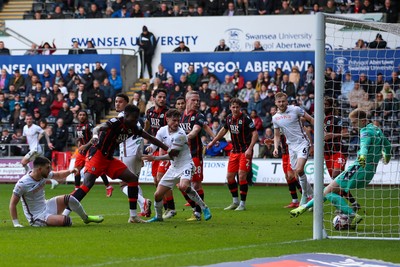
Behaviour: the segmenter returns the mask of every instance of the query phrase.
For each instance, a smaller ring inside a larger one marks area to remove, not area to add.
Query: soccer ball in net
[[[345,230],[349,229],[350,220],[349,217],[343,214],[338,214],[340,215],[336,215],[333,220],[333,227],[337,230]]]

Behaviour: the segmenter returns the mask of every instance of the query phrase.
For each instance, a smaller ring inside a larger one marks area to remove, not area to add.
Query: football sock
[[[90,190],[91,189],[84,185],[81,185],[78,189],[73,192],[72,195],[80,202],[86,195]]]
[[[196,205],[194,201],[189,198],[189,197],[185,192],[181,191],[181,192],[185,199],[190,205],[192,208],[195,208]]]
[[[231,180],[233,181],[228,181],[228,187],[231,193],[232,197],[238,197],[238,186],[236,182],[236,180]]]
[[[197,192],[200,197],[203,201],[204,203],[204,191],[203,189],[199,189],[198,191],[197,189]],[[200,213],[201,211],[201,207],[198,205],[196,205],[195,210],[196,212]]]
[[[239,205],[241,206],[245,206],[245,201],[241,200]]]
[[[308,185],[307,177],[305,173],[304,173],[300,176],[299,177],[299,182],[301,186],[302,190],[302,196],[307,196],[307,183]]]
[[[354,213],[353,209],[349,206],[344,198],[335,193],[331,193],[333,192],[329,193],[325,196],[327,200],[329,200],[335,207],[343,213],[347,215],[353,215]]]
[[[163,202],[161,201],[157,202],[156,201],[154,206],[155,208],[155,217],[160,218],[162,218]]]
[[[290,194],[293,200],[298,199],[298,197],[296,187],[296,182],[298,185],[298,181],[295,179],[291,179],[293,180],[287,181]]]
[[[240,186],[240,197],[241,201],[246,201],[248,190],[248,185],[247,180],[244,180],[239,182]]]
[[[173,196],[168,196],[170,197],[166,197],[167,207],[167,208],[171,210],[175,210],[175,204]]]
[[[74,177],[74,184],[76,188],[80,186],[81,177],[80,173],[77,173]]]
[[[136,211],[134,213],[136,214],[137,205],[138,191],[138,182],[128,182],[130,183],[127,183],[128,190],[127,188],[128,194],[129,207],[132,212],[132,210]],[[136,215],[132,215],[130,216],[134,216]]]
[[[144,211],[144,207],[145,199],[142,195],[143,194],[138,193],[138,195],[137,202],[141,211]],[[128,187],[126,186],[122,188],[122,192],[127,196],[128,196]]]
[[[167,201],[165,197],[163,199],[163,204],[164,210],[167,210],[168,208]]]
[[[110,184],[106,175],[104,173],[102,176],[101,174],[101,179],[102,179],[105,186],[108,187]]]
[[[189,197],[192,200],[203,209],[207,206],[205,204],[198,194],[192,187],[188,187],[186,190],[186,193]]]
[[[80,202],[73,196],[69,195],[65,195],[64,198],[64,202],[67,206],[71,207],[69,208],[80,216],[82,220],[86,220],[87,219],[87,215],[82,206]]]

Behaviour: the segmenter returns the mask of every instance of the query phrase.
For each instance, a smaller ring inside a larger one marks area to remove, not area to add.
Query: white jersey
[[[283,134],[285,135],[287,144],[290,146],[296,146],[299,144],[310,143],[308,137],[304,131],[303,126],[301,122],[300,117],[304,116],[305,112],[304,110],[297,106],[289,105],[285,112],[278,111],[272,118],[274,129],[280,128]]]
[[[44,189],[47,179],[42,179],[39,181],[34,180],[30,175],[30,172],[17,181],[13,191],[13,194],[17,196],[21,199],[24,213],[28,221],[32,222],[40,215],[46,211],[46,204],[45,193]],[[53,172],[50,172],[48,178],[50,180],[53,176]]]
[[[32,124],[29,128],[26,124],[23,128],[23,136],[26,136],[28,145],[29,145],[29,149],[32,151],[37,151],[40,153],[42,153],[42,149],[40,145],[39,144],[39,138],[38,140],[39,134],[40,134],[44,132],[44,130],[39,126],[35,124]]]
[[[193,162],[188,144],[188,140],[186,134],[184,130],[178,127],[178,129],[176,132],[170,133],[168,129],[168,125],[167,125],[160,128],[157,133],[156,138],[162,142],[168,147],[172,149],[176,149],[180,151],[178,156],[174,158],[171,162],[172,167],[178,169],[185,168]],[[152,145],[153,152],[156,146]]]
[[[140,136],[133,135],[135,136],[130,137],[126,140],[125,141],[120,143],[119,145],[120,151],[120,157],[127,157],[134,156],[136,155],[141,156],[143,151],[138,151],[141,147],[142,142],[144,142],[143,138]],[[124,111],[123,111],[118,114],[118,117],[124,117]],[[138,121],[137,125],[141,127],[142,127]]]

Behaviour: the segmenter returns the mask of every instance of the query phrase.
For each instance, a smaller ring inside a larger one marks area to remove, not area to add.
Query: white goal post
[[[339,96],[335,99],[343,124],[351,131],[352,129],[348,119],[348,114],[357,107],[365,109],[369,119],[381,129],[392,144],[392,157],[399,158],[400,124],[400,104],[394,99],[391,110],[382,111],[379,99],[370,100],[374,94],[380,97],[380,88],[385,88],[384,93],[385,99],[389,97],[386,92],[391,93],[394,98],[400,97],[400,24],[392,24],[354,19],[344,16],[337,16],[318,13],[315,20],[316,34],[315,67],[315,99],[314,108],[315,112],[314,137],[314,163],[315,167],[313,223],[313,239],[320,239],[324,238],[391,239],[400,240],[400,169],[398,165],[383,165],[381,159],[374,179],[385,176],[390,176],[391,185],[371,185],[363,189],[355,189],[351,191],[361,208],[358,213],[364,218],[355,230],[351,229],[338,231],[333,228],[332,221],[335,216],[335,208],[327,201],[323,203],[323,195],[324,181],[316,177],[323,177],[324,171],[324,98],[326,96],[325,69],[330,67],[335,74],[344,77],[337,80],[342,84],[345,75],[349,75],[355,82],[355,86],[367,91],[358,101],[350,101],[348,97]],[[349,150],[349,158],[355,159],[358,148],[357,138],[353,136],[347,140],[346,145]],[[373,40],[379,36],[386,40],[386,47],[374,48]],[[358,81],[362,75],[367,77],[367,85]],[[359,40],[364,41],[365,47],[355,48]],[[386,101],[383,105],[386,110],[389,106]],[[398,81],[391,76],[395,76],[397,71]],[[392,90],[387,89],[386,81]],[[383,82],[379,81],[383,76]]]

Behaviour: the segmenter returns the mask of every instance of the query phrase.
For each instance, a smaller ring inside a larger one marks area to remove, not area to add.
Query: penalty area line
[[[96,267],[101,266],[105,266],[117,264],[141,262],[150,261],[172,257],[177,257],[197,255],[208,255],[211,253],[215,253],[227,251],[241,250],[246,249],[275,245],[284,245],[289,244],[306,242],[313,241],[313,239],[304,239],[306,240],[301,240],[287,241],[275,243],[269,243],[271,242],[266,243],[254,244],[242,246],[230,247],[215,249],[213,249],[198,251],[187,252],[174,254],[166,254],[149,257],[141,258],[131,258],[124,260],[110,261],[89,265],[85,265],[87,266]]]

